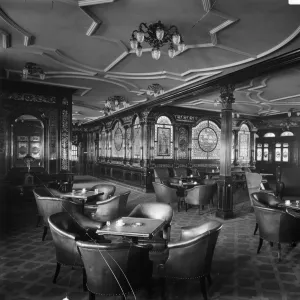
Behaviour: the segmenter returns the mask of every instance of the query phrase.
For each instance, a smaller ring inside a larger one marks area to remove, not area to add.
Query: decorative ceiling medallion
[[[156,83],[153,84],[148,86],[146,93],[151,96],[158,97],[160,95],[164,94],[164,90],[162,86],[160,84]]]
[[[33,76],[39,76],[40,79],[43,80],[45,79],[45,74],[42,68],[36,64],[31,62],[27,62],[24,67],[22,71],[22,77],[23,79],[27,79],[28,77],[28,75]]]
[[[218,143],[218,137],[216,133],[212,128],[208,127],[204,128],[200,131],[198,138],[199,147],[200,147],[202,151],[207,152],[212,152],[216,147]]]

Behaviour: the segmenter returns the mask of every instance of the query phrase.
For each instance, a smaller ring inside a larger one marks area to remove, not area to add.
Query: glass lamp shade
[[[182,42],[178,44],[178,50],[181,52],[185,50],[185,44]]]
[[[161,51],[157,48],[153,48],[151,54],[152,54],[152,58],[156,60],[158,60],[159,59],[161,55]]]
[[[174,35],[173,33],[172,40],[175,45],[179,45],[181,39],[179,34],[175,33]]]
[[[44,80],[45,78],[45,73],[41,72],[43,73],[39,73],[41,74],[39,75],[41,80]]]
[[[164,36],[164,30],[161,28],[157,28],[156,32],[156,36],[158,40],[162,40]]]
[[[136,50],[136,55],[139,57],[143,56],[142,55],[142,46],[139,44]]]
[[[25,77],[25,80],[28,76],[29,71],[26,67],[24,68],[23,69],[22,74],[24,79]]]
[[[138,45],[137,39],[136,38],[132,38],[131,40],[130,38],[130,45],[133,50],[136,50]]]
[[[168,54],[170,58],[174,58],[176,52],[174,48],[172,47],[171,46],[168,50]]]
[[[140,31],[139,30],[136,34],[136,38],[139,43],[142,43],[144,40],[144,33]]]

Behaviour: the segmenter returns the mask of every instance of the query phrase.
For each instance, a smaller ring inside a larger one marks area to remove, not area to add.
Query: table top
[[[269,173],[260,173],[261,176],[273,176],[273,174]]]
[[[87,191],[84,193],[83,194],[81,189],[80,191],[75,191],[73,194],[73,192],[61,194],[60,196],[63,198],[70,198],[85,199],[85,201],[88,197],[98,195],[98,194],[102,195],[105,193],[97,193],[96,195],[94,191]]]
[[[153,219],[147,218],[123,217],[116,220],[112,221],[109,226],[106,225],[96,231],[97,234],[116,235],[120,236],[137,237],[150,238],[164,226],[165,222],[164,220]],[[121,220],[125,223],[123,226],[117,225],[117,220]]]
[[[169,184],[177,187],[194,186],[199,185],[199,184],[198,182],[194,183],[190,182],[183,182],[182,184],[176,183],[171,183]]]
[[[278,206],[280,207],[291,208],[296,210],[300,210],[300,200],[290,200],[291,204],[289,205],[285,204],[285,202],[279,204]],[[296,201],[299,201],[299,204],[297,205]]]

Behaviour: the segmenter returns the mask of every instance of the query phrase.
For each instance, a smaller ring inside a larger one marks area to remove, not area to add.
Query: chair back
[[[170,176],[168,168],[154,168],[154,172],[155,182],[161,183],[162,181],[167,180],[168,180]]]
[[[121,194],[120,193],[119,206],[119,216],[125,216],[127,212],[126,209],[127,204],[129,195],[130,195],[131,191],[126,191],[128,192],[125,192]]]
[[[211,199],[212,201],[214,190],[214,185],[210,184],[206,185],[200,185],[193,187],[195,188],[189,189],[187,190],[187,194],[185,200],[185,201],[187,204],[196,205],[205,205],[210,204]]]
[[[177,242],[171,243],[168,244],[169,252],[169,256],[165,264],[165,276],[180,279],[186,279],[199,278],[206,275],[209,275],[214,251],[218,237],[222,224],[216,221],[211,221],[207,223],[199,226],[182,228],[181,240]]]
[[[113,197],[116,190],[116,186],[111,184],[98,184],[94,186],[89,190],[93,190],[98,189],[99,194],[100,193],[104,193],[103,195],[99,195],[97,199],[97,201],[105,200],[111,197]]]
[[[166,221],[167,224],[170,224],[172,220],[173,216],[173,210],[171,206],[167,204],[163,203],[150,202],[148,203],[142,203],[137,205],[131,212],[128,216],[129,217],[146,218],[157,219]]]
[[[74,266],[78,265],[81,266],[83,265],[77,248],[76,241],[82,237],[85,237],[85,231],[72,217],[69,213],[65,212],[60,212],[54,214],[50,216],[48,220],[56,252],[56,261],[64,265],[70,265]]]
[[[156,201],[158,202],[170,204],[173,203],[177,203],[177,193],[176,195],[177,190],[176,188],[172,188],[165,185],[161,183],[153,182],[153,185],[156,196]]]
[[[258,223],[259,233],[260,237],[268,241],[279,243],[291,243],[300,241],[300,230],[299,232],[300,224],[300,218],[296,218],[289,214],[284,210],[276,208],[270,208],[257,205],[257,201],[253,199],[253,205],[256,218],[256,222]]]
[[[178,167],[180,168],[175,168],[173,169],[174,177],[182,177],[186,178],[188,175],[188,169],[184,167]]]
[[[149,248],[145,248],[137,245],[127,243],[105,244],[96,244],[88,242],[84,242],[78,241],[77,244],[87,275],[87,286],[90,291],[95,294],[106,295],[119,295],[126,294],[132,291],[131,288],[135,289],[147,280],[151,278],[151,271],[149,259]]]
[[[245,172],[246,179],[248,191],[250,201],[252,206],[253,206],[253,204],[251,196],[252,193],[259,192],[261,183],[262,181],[262,177],[260,174],[256,173]]]
[[[119,209],[120,195],[116,195],[109,199],[97,202],[96,205],[97,208],[94,216],[93,219],[98,221],[101,222],[105,222],[114,220],[118,218],[119,216],[120,211]]]
[[[43,192],[41,197],[37,192],[41,192],[42,191],[36,189],[32,192],[34,192],[35,197],[38,210],[39,214],[43,217],[44,225],[45,226],[49,226],[48,223],[48,218],[53,214],[60,212],[67,212],[71,214],[74,212],[81,212],[82,214],[83,208],[83,204],[81,203],[55,197],[47,196],[45,196],[46,192],[46,190],[44,195]]]

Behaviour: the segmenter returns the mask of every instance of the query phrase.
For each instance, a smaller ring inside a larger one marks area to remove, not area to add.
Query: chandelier
[[[106,116],[111,114],[112,112],[117,111],[121,109],[126,108],[130,106],[128,102],[125,97],[121,96],[110,96],[106,101],[104,105],[104,113]],[[121,106],[122,104],[122,108]]]
[[[144,41],[148,43],[152,48],[152,58],[156,60],[160,59],[161,53],[160,48],[164,46],[165,44],[169,43],[168,54],[171,59],[175,56],[176,52],[174,45],[176,45],[179,52],[184,51],[185,45],[179,32],[177,27],[173,25],[168,28],[163,24],[159,21],[156,23],[152,23],[148,25],[145,23],[141,23],[138,30],[134,30],[132,33],[132,37],[130,40],[130,45],[132,49],[136,51],[136,55],[141,58],[142,54],[142,47],[141,43]]]
[[[27,62],[24,67],[22,71],[22,77],[23,79],[27,79],[28,77],[28,75],[35,76],[39,76],[41,80],[44,80],[45,78],[45,74],[42,68],[36,64],[31,62]]]

